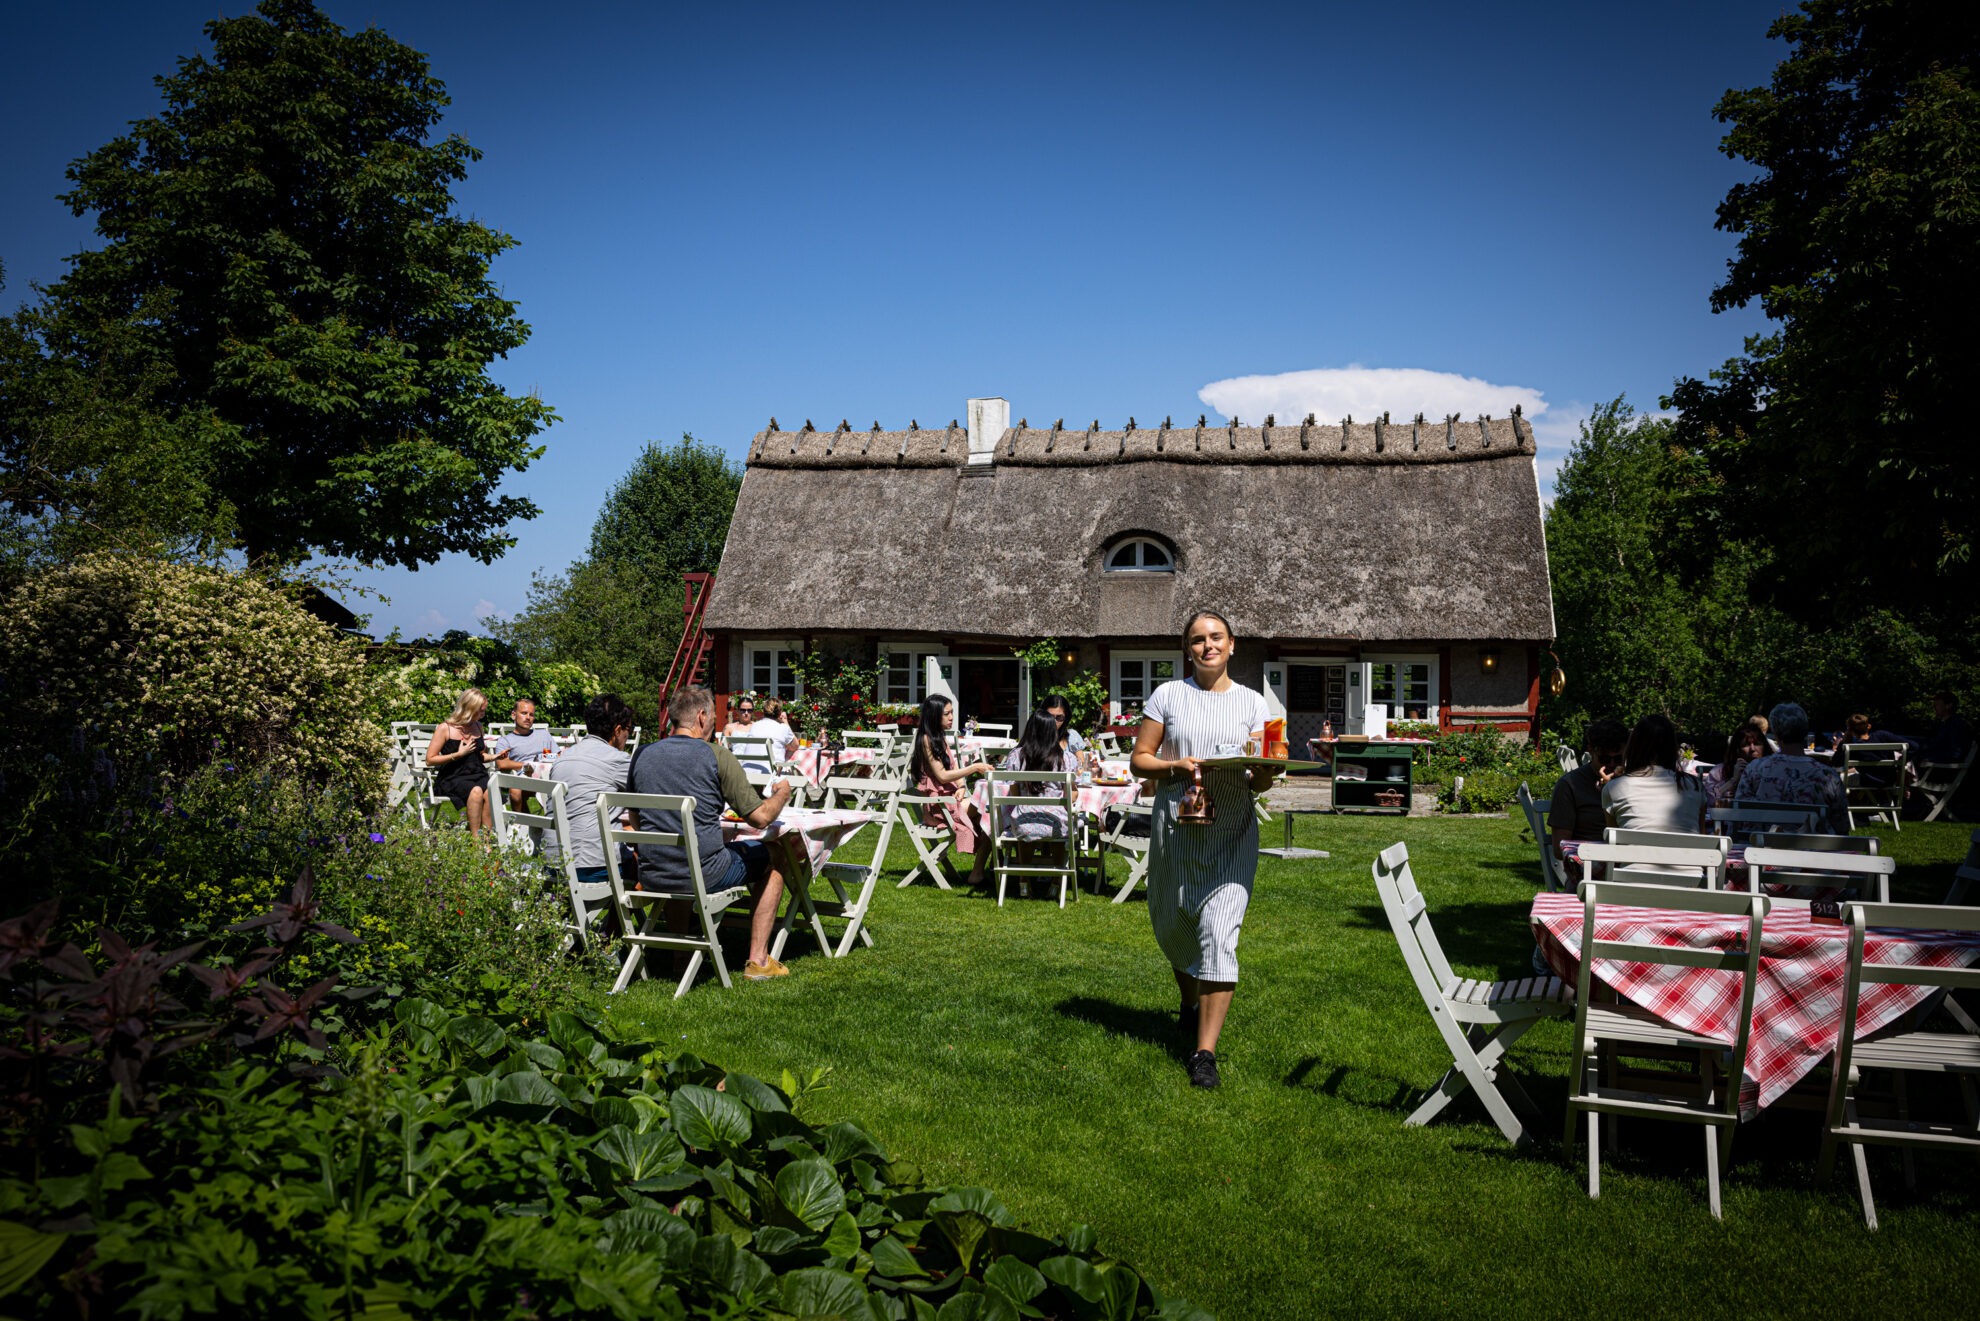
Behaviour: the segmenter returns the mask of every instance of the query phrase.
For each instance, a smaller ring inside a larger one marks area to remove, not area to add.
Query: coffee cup
[[[1228,743],[1217,743],[1216,748],[1216,756],[1221,757],[1236,757],[1242,755],[1244,744],[1235,742]]]

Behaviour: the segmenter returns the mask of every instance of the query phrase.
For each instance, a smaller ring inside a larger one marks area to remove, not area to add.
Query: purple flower
[[[369,834],[369,841],[375,844],[381,844],[385,842],[385,836],[381,833],[374,832]]]

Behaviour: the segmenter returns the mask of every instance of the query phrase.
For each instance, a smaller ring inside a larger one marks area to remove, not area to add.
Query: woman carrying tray
[[[1197,611],[1185,624],[1182,639],[1193,669],[1190,678],[1161,684],[1146,702],[1130,763],[1135,774],[1160,782],[1153,813],[1148,883],[1149,909],[1157,941],[1172,966],[1181,997],[1180,1023],[1186,1039],[1195,1042],[1187,1066],[1192,1085],[1207,1088],[1219,1085],[1215,1049],[1238,980],[1237,945],[1256,870],[1258,839],[1252,798],[1270,787],[1274,774],[1265,767],[1200,769],[1215,820],[1205,823],[1182,817],[1183,799],[1204,760],[1231,753],[1263,735],[1269,707],[1261,693],[1233,682],[1227,671],[1235,644],[1228,621],[1213,611]]]

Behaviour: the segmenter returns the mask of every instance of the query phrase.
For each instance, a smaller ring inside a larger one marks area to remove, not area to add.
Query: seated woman
[[[948,697],[932,693],[922,704],[909,767],[916,795],[948,800],[941,805],[923,807],[925,825],[945,825],[951,830],[957,851],[972,855],[973,863],[969,879],[972,885],[984,884],[987,851],[978,844],[984,826],[965,789],[968,776],[989,773],[990,765],[981,761],[959,767],[950,751],[947,735],[955,726],[955,707]]]
[[[433,791],[448,798],[464,816],[472,833],[481,835],[492,825],[492,812],[487,793],[488,775],[482,721],[488,706],[487,697],[477,688],[463,689],[447,719],[435,727],[426,756],[426,764],[437,769]]]
[[[1047,697],[1039,710],[1052,716],[1060,727],[1061,733],[1060,741],[1068,746],[1071,752],[1077,755],[1088,752],[1088,744],[1080,732],[1071,725],[1069,704],[1063,696],[1054,694]]]
[[[1842,780],[1839,771],[1798,751],[1805,747],[1809,716],[1799,704],[1781,703],[1768,714],[1772,733],[1785,751],[1751,764],[1742,776],[1737,789],[1737,802],[1806,807],[1815,812],[1814,832],[1842,835],[1850,834],[1850,823]]]
[[[1621,828],[1678,833],[1704,833],[1707,800],[1702,779],[1678,769],[1679,742],[1675,725],[1665,716],[1653,714],[1641,718],[1632,730],[1625,750],[1622,771],[1602,786],[1602,804],[1609,825]]]
[[[721,731],[725,738],[740,735],[747,735],[750,731],[750,727],[756,718],[756,706],[754,697],[750,694],[744,694],[737,697],[731,707],[731,718]]]
[[[1708,802],[1711,807],[1730,807],[1736,799],[1741,778],[1750,764],[1770,754],[1766,733],[1757,721],[1749,719],[1730,738],[1725,758],[1704,777]]]
[[[1078,769],[1071,753],[1062,742],[1063,728],[1051,714],[1042,710],[1030,716],[1025,726],[1019,746],[1008,755],[1003,764],[1004,770],[1059,771]],[[1067,815],[1063,808],[1036,805],[1003,809],[1005,831],[1022,839],[1066,839],[1070,833]]]

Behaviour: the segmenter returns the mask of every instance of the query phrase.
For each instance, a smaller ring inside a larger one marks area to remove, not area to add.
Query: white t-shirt
[[[787,759],[789,747],[795,741],[796,735],[786,723],[760,716],[750,724],[742,737],[768,739],[775,764],[781,764]]]
[[[1615,827],[1677,833],[1699,833],[1702,814],[1707,802],[1704,782],[1697,776],[1677,774],[1664,768],[1651,768],[1647,774],[1620,774],[1602,787],[1602,805]]]
[[[1218,744],[1242,744],[1250,737],[1262,734],[1269,711],[1263,695],[1235,682],[1224,692],[1209,692],[1199,687],[1193,677],[1161,684],[1144,704],[1143,716],[1160,722],[1165,729],[1159,755],[1169,759],[1187,756],[1203,758],[1215,757]]]

